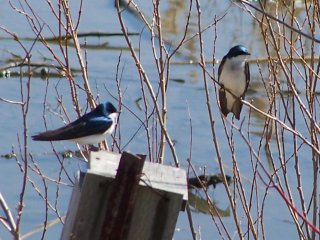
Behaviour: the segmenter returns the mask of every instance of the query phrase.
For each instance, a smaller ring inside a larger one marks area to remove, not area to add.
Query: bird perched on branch
[[[51,141],[70,140],[83,145],[90,145],[97,144],[105,140],[106,136],[111,134],[114,130],[117,123],[118,114],[117,109],[109,102],[105,102],[107,103],[100,104],[92,111],[84,115],[75,121],[63,127],[57,129],[44,132],[40,133],[31,137],[36,141]]]
[[[218,71],[218,80],[220,84],[219,94],[219,98],[220,108],[222,113],[226,117],[229,112],[232,112],[236,118],[236,119],[240,120],[240,114],[243,104],[240,99],[244,99],[249,83],[250,79],[249,63],[246,60],[248,55],[251,55],[243,45],[238,45],[231,48],[228,53],[224,56],[219,66]]]

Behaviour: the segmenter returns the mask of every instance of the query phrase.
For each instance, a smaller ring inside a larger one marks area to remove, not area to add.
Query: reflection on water
[[[189,9],[189,5],[188,1],[181,1],[169,0],[167,4],[168,4],[168,9],[164,11],[162,21],[163,19],[162,24],[165,29],[163,29],[164,31],[164,36],[170,36],[170,34],[175,35],[180,35],[182,34],[181,29],[182,24],[180,24],[176,21],[182,21],[180,20],[186,19],[185,10]]]
[[[217,185],[222,185],[224,180],[222,174],[214,174],[212,175],[201,175],[196,177],[188,178],[188,189],[189,187],[188,201],[189,205],[196,211],[201,212],[199,213],[209,214],[213,216],[227,217],[230,216],[230,206],[228,206],[224,209],[220,208],[218,200],[220,195],[223,195],[224,193],[222,188],[216,189]],[[198,189],[205,188],[206,194],[213,193],[211,190],[213,189],[215,190],[212,198],[214,200],[210,200]],[[229,186],[232,182],[231,176],[226,176],[227,185]]]
[[[310,7],[311,1],[286,1],[282,0],[280,1],[266,1],[263,8],[268,15],[274,17],[280,21],[267,20],[266,15],[258,11],[255,11],[255,15],[260,23],[253,28],[254,34],[258,37],[261,43],[261,51],[265,51],[265,39],[268,39],[266,44],[270,44],[276,47],[269,47],[268,49],[269,55],[277,57],[279,53],[285,57],[290,53],[290,49],[291,48],[287,49],[283,47],[289,44],[293,44],[299,50],[303,45],[303,50],[305,55],[309,55],[310,53],[311,40],[307,38],[302,41],[299,32],[312,35],[311,32],[306,32],[306,28],[299,24],[306,20],[305,8],[310,8],[310,12],[312,9]],[[292,26],[296,31],[290,31],[289,27],[284,27],[279,23],[284,23],[288,26]],[[293,51],[293,57],[298,56]],[[274,45],[276,42],[277,46]],[[272,29],[273,33],[270,31]],[[294,9],[294,12],[291,10]],[[310,13],[311,15],[314,13]]]
[[[190,206],[191,206],[197,211],[201,213],[208,214],[214,216],[226,217],[230,216],[230,207],[228,207],[225,209],[221,209],[216,202],[208,203],[208,201],[206,197],[201,197],[201,195],[194,193],[190,190],[189,191],[188,198],[188,202]]]
[[[264,112],[268,112],[268,111],[270,107],[270,103],[268,97],[266,93],[265,85],[261,82],[255,81],[257,82],[251,82],[250,87],[247,94],[248,95],[250,96],[249,99],[253,106]],[[264,124],[265,120],[266,117],[261,113],[257,111],[253,110],[252,109],[251,114],[262,126]]]

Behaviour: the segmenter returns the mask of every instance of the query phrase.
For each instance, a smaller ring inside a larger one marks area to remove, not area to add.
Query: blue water
[[[172,139],[176,142],[175,146],[182,168],[188,167],[187,159],[190,155],[190,144],[191,140],[189,110],[192,124],[192,162],[199,171],[205,167],[207,172],[214,173],[219,172],[215,151],[213,147],[204,89],[202,69],[196,65],[172,65],[170,69],[170,81],[167,94],[168,100],[168,129]],[[97,38],[89,38],[80,40],[88,44],[101,44],[106,42],[112,47],[123,48],[122,53],[119,49],[111,50],[87,50],[88,73],[94,96],[99,96],[99,101],[115,101],[108,92],[117,97],[116,75],[118,60],[120,55],[121,88],[123,103],[142,119],[144,115],[136,106],[135,101],[142,97],[139,76],[131,55],[126,48],[126,43],[121,37]],[[49,129],[64,125],[58,109],[57,96],[61,97],[71,120],[77,117],[72,107],[68,81],[64,78],[50,78],[49,82],[31,77],[31,91],[30,108],[28,116],[28,149],[44,176],[57,180],[60,175],[60,165],[49,142],[33,142],[29,136],[45,129],[43,118],[43,104],[48,83],[45,117]],[[258,27],[247,12],[228,1],[209,1],[202,1],[202,27],[210,25],[215,17],[219,18],[227,11],[226,16],[220,20],[215,33],[214,26],[203,32],[204,54],[207,61],[212,60],[215,35],[217,35],[215,53],[215,58],[221,59],[230,47],[238,43],[246,45],[254,58],[262,58],[267,56]],[[269,190],[264,209],[264,226],[267,232],[266,236],[271,239],[293,239],[297,236],[287,208],[280,197],[275,191]],[[94,1],[84,1],[83,11],[79,27],[79,33],[95,31],[120,33],[120,27],[112,1]],[[0,101],[1,116],[0,121],[1,131],[0,154],[10,153],[13,148],[21,162],[19,146],[23,136],[23,124],[21,116],[21,107]],[[129,13],[124,13],[124,18],[130,32],[143,34],[130,37],[136,49],[140,48],[141,62],[155,88],[158,77],[150,43],[150,36],[139,19]],[[188,5],[187,1],[166,1],[161,7],[162,11],[164,36],[173,47],[181,40],[187,14]],[[0,158],[0,189],[15,217],[17,204],[22,184],[22,175],[16,161]],[[43,223],[45,206],[44,202],[30,182],[28,182],[21,228],[24,235]],[[3,2],[0,12],[0,25],[19,34],[19,37],[35,37],[24,17],[13,10],[7,2]],[[212,81],[208,77],[212,109],[216,122],[216,127],[219,144],[227,174],[233,176],[232,161],[225,137]],[[55,207],[55,199],[58,194],[57,210],[63,217],[66,213],[72,184],[63,172],[60,179],[64,184],[57,189],[56,185],[46,178],[49,202]],[[248,151],[239,135],[236,135],[236,154],[245,189],[249,191],[252,179],[252,170]],[[140,121],[124,108],[120,118],[121,132],[121,145],[125,146],[140,126]],[[194,227],[201,232],[202,239],[218,239],[219,235],[210,216],[193,211]],[[21,101],[20,90],[20,78],[0,78],[0,97],[10,100]],[[176,62],[199,59],[199,43],[197,38],[192,38],[185,43],[179,53],[172,60]],[[260,99],[266,108],[267,104],[257,64],[251,63],[251,85],[258,86],[248,95],[246,99]],[[12,53],[24,56],[23,52],[17,43],[9,39],[1,39],[0,51],[1,63]],[[133,140],[123,149],[138,153],[147,153],[146,136],[141,129]],[[46,3],[35,1],[29,1],[36,12],[56,31],[57,27]],[[181,212],[173,239],[191,239],[186,213]],[[263,122],[253,113],[250,127],[251,137],[254,147],[258,147]],[[308,170],[312,167],[309,159],[310,149],[306,147],[301,147],[306,161],[300,166],[303,173],[303,185],[312,183],[312,177]],[[79,158],[64,160],[64,167],[72,180],[79,169],[83,169],[85,165]],[[37,42],[32,52],[32,61],[40,61],[45,57],[52,59],[51,54]],[[226,198],[223,187],[209,192],[219,206],[224,206]],[[43,195],[45,189],[41,178],[29,168],[29,177]],[[62,229],[62,224],[57,224],[47,230],[46,239],[56,239]],[[76,150],[76,145],[66,142],[54,143],[56,151]],[[198,31],[196,14],[192,14],[188,39]],[[293,189],[295,185],[294,161],[289,161],[287,167],[292,172],[288,174]],[[236,229],[232,217],[227,217],[222,220],[232,234]],[[151,19],[152,5],[137,2],[143,12]],[[79,99],[82,109],[86,109],[86,98],[84,92],[79,90]],[[71,67],[78,68],[75,52],[71,49],[70,59]],[[0,239],[10,239],[8,232],[0,224]],[[247,131],[248,108],[244,107],[242,114],[245,118],[244,131]],[[306,133],[302,118],[297,118],[297,128]],[[167,148],[165,164],[173,164],[172,156]],[[49,208],[48,219],[53,220],[57,218],[57,213]],[[262,75],[267,78],[267,66],[262,64]],[[77,83],[82,84],[80,72],[74,77]],[[78,15],[77,5],[73,5],[71,13]],[[27,49],[31,47],[32,42],[22,41]],[[21,80],[26,95],[26,77]],[[38,239],[42,236],[38,233],[27,239]],[[288,155],[292,154],[290,144],[286,144]],[[48,28],[44,28],[44,35],[51,36]],[[305,188],[305,194],[309,196],[311,189]],[[0,32],[0,37],[9,37],[4,32]],[[239,210],[240,217],[246,218],[243,212]],[[261,195],[266,188],[261,184]],[[247,224],[244,220],[242,227],[246,229]],[[53,44],[53,50],[58,51],[58,47]],[[212,65],[207,68],[212,74]],[[183,80],[183,83],[174,81],[174,79]],[[297,86],[303,90],[304,84]],[[29,161],[30,166],[34,169],[34,165]],[[18,1],[14,3],[19,8]],[[258,216],[255,211],[252,216]],[[298,195],[294,192],[294,199]]]

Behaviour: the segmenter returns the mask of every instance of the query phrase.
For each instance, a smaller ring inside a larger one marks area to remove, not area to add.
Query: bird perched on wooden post
[[[55,141],[68,140],[73,141],[82,145],[90,145],[97,144],[105,140],[106,136],[111,134],[114,130],[117,123],[118,114],[117,110],[110,102],[106,102],[98,105],[94,110],[84,115],[75,121],[63,127],[57,129],[39,133],[39,134],[32,136],[32,139],[36,141]]]
[[[245,47],[241,45],[238,45],[231,48],[228,53],[224,56],[219,66],[218,71],[218,80],[220,84],[219,95],[219,99],[220,107],[221,111],[226,118],[229,112],[232,112],[236,118],[236,119],[240,120],[240,114],[243,104],[240,99],[244,99],[250,80],[250,74],[249,65],[247,61],[247,56],[250,54]]]

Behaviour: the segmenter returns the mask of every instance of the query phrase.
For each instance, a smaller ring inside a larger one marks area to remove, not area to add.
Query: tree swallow
[[[32,139],[36,141],[52,141],[69,140],[73,141],[82,145],[90,145],[97,144],[105,140],[106,136],[112,134],[115,128],[116,122],[117,124],[118,113],[115,107],[111,103],[107,102],[106,103],[98,105],[94,110],[84,115],[75,121],[63,127],[53,130],[40,133],[37,135],[32,136]]]
[[[238,45],[231,48],[227,54],[223,58],[219,66],[218,71],[218,80],[220,84],[219,95],[219,100],[221,111],[225,117],[226,117],[229,112],[232,112],[236,118],[236,119],[240,120],[240,113],[242,108],[242,104],[241,99],[244,99],[246,91],[248,87],[250,79],[250,75],[249,66],[248,62],[246,61],[247,55],[251,55],[243,45]]]

